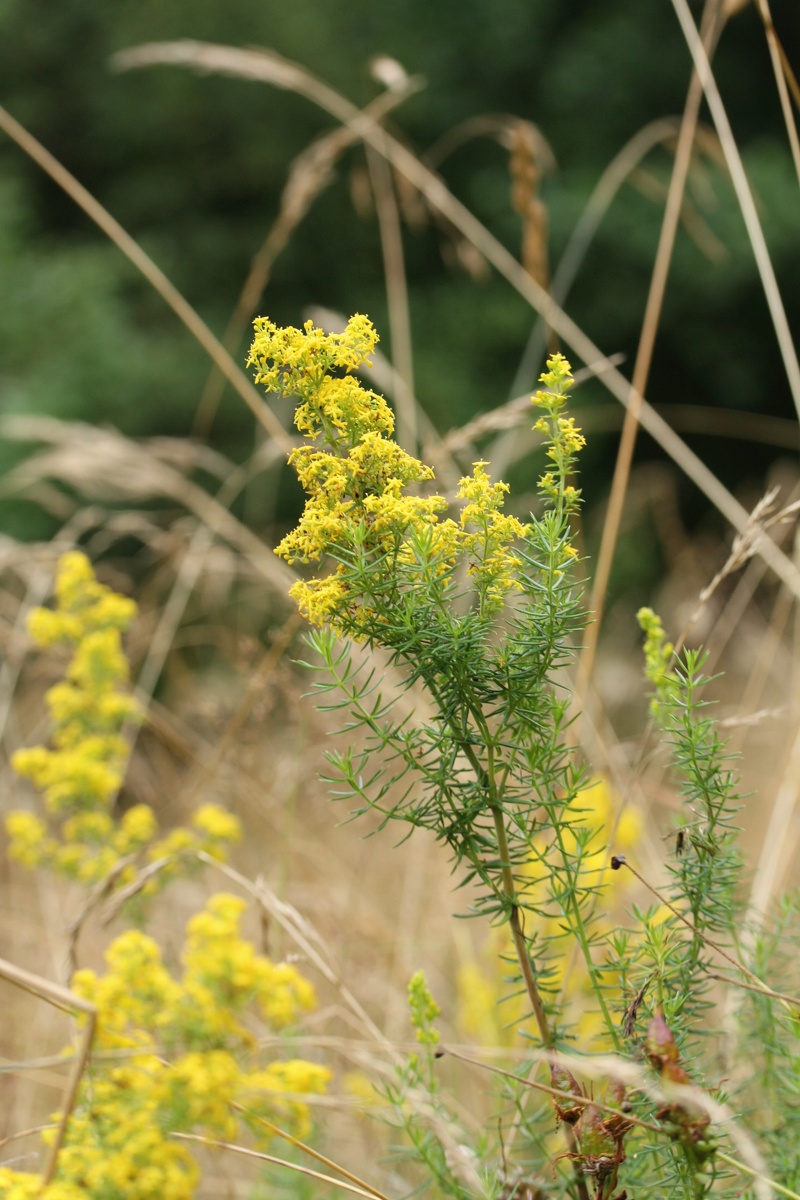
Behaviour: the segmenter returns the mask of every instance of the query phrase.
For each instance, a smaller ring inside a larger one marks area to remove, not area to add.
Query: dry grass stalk
[[[251,1158],[280,1166],[294,1172],[336,1187],[352,1194],[372,1200],[379,1196],[387,1200],[377,1189],[359,1187],[345,1180],[326,1175],[296,1163],[246,1147],[221,1141],[196,1134],[173,1132],[172,1136],[183,1141],[195,1142],[219,1150],[227,1150]],[[307,1103],[307,1096],[303,1098]]]
[[[569,238],[552,280],[551,293],[558,304],[564,305],[588,249],[608,209],[625,181],[654,146],[674,136],[678,127],[675,118],[660,118],[639,130],[605,168]],[[537,320],[524,351],[510,390],[511,399],[530,387],[543,353],[546,342],[546,336]]]
[[[785,52],[776,33],[768,0],[756,0],[756,6],[763,22],[786,129],[796,173],[800,183],[800,140],[789,94],[789,86],[793,85],[795,102],[800,106],[800,91]]]
[[[263,1117],[249,1112],[240,1105],[234,1102],[232,1107],[285,1141],[322,1164],[336,1171],[345,1178],[368,1193],[375,1196],[379,1200],[387,1200],[383,1192],[375,1188],[370,1184],[327,1157],[314,1148],[296,1138]]]
[[[375,1042],[389,1053],[393,1062],[400,1063],[401,1059],[392,1045],[371,1018],[332,964],[324,942],[311,923],[290,904],[280,899],[262,878],[252,881],[228,865],[221,863],[200,851],[196,857],[218,871],[237,884],[253,897],[268,916],[276,921],[293,940],[329,983],[336,988],[347,1006],[356,1018],[362,1033],[368,1033]]]
[[[676,643],[676,653],[680,652],[691,629],[714,594],[724,580],[743,568],[758,552],[759,544],[771,528],[789,523],[800,510],[800,500],[791,503],[776,511],[776,502],[780,489],[774,486],[759,500],[750,515],[747,527],[734,537],[730,553],[724,564],[700,593],[697,604]]]
[[[671,0],[702,83],[706,99],[714,121],[751,244],[782,356],[789,386],[797,411],[800,416],[800,364],[755,203],[732,130],[706,53],[686,0]]]
[[[640,419],[641,401],[647,388],[655,343],[683,200],[702,97],[702,86],[696,69],[692,74],[682,120],[657,251],[650,284],[632,378],[631,401],[626,411],[588,605],[593,618],[587,627],[579,663],[576,685],[576,709],[582,712],[594,663],[605,602],[628,484]],[[719,0],[707,0],[703,15],[703,39],[705,49],[710,52],[718,39],[723,22],[719,15]]]
[[[537,132],[530,122],[517,121],[512,130],[512,147],[509,167],[512,181],[511,196],[512,206],[522,219],[523,228],[521,254],[521,262],[533,279],[545,289],[549,289],[550,281],[548,242],[548,214],[539,192],[541,174],[537,154]],[[550,337],[548,345],[552,353],[559,349],[556,340]]]
[[[366,149],[368,166],[379,226],[384,268],[393,368],[401,385],[395,392],[395,404],[397,419],[396,441],[409,453],[416,455],[418,445],[417,406],[414,400],[413,363],[410,311],[399,210],[391,170],[385,158],[368,145]]]

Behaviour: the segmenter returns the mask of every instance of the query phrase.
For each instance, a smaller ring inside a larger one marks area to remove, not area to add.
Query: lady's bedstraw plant
[[[579,879],[585,840],[578,836],[568,848],[564,832],[578,821],[571,807],[583,778],[564,742],[568,699],[555,688],[555,674],[571,654],[570,640],[582,621],[570,568],[575,557],[569,522],[580,496],[569,480],[583,438],[563,409],[572,382],[569,365],[560,354],[551,358],[534,401],[543,411],[535,426],[546,436],[550,467],[538,482],[544,513],[526,526],[502,511],[507,484],[491,481],[483,461],[459,484],[460,520],[445,517],[445,498],[411,493],[411,486],[431,479],[434,473],[392,441],[393,417],[383,398],[363,388],[351,372],[369,356],[378,338],[368,319],[356,315],[342,334],[325,335],[309,323],[301,330],[279,328],[259,318],[250,357],[260,384],[300,398],[295,423],[310,441],[290,456],[309,498],[299,524],[275,550],[290,562],[331,561],[331,571],[294,585],[292,593],[304,613],[321,629],[312,637],[330,677],[317,685],[322,693],[341,691],[354,723],[367,733],[364,748],[333,757],[346,795],[385,817],[432,830],[483,887],[478,909],[511,927],[520,972],[545,1048],[564,1040],[548,999],[553,944],[529,945],[523,930],[526,897],[531,891],[530,855],[537,831],[548,830],[533,873],[549,880],[549,901],[561,907],[566,930],[577,938],[591,979],[597,977],[584,910],[592,889]],[[407,685],[422,682],[438,713],[430,723],[392,718],[392,705],[377,692],[373,673],[353,667],[346,642],[337,645],[336,634],[387,649]],[[617,1033],[607,1011],[607,1035],[613,1045]],[[598,983],[595,994],[603,1011],[607,1003]]]
[[[29,631],[39,648],[62,647],[71,655],[65,677],[48,690],[46,698],[52,725],[52,748],[41,745],[14,752],[12,766],[41,790],[49,822],[27,810],[13,811],[6,819],[11,855],[28,867],[47,867],[89,886],[106,879],[111,887],[129,884],[136,876],[136,861],[175,860],[151,879],[149,892],[162,885],[173,872],[181,856],[200,849],[222,860],[241,834],[237,819],[217,805],[204,805],[193,814],[190,828],[174,830],[164,838],[158,837],[158,824],[153,808],[142,803],[129,808],[115,821],[111,808],[122,786],[130,751],[123,729],[142,720],[141,708],[127,689],[128,665],[120,640],[136,613],[135,603],[98,582],[87,557],[78,551],[61,557],[56,577],[56,609],[37,608],[30,614]]]
[[[708,1194],[741,1194],[741,1177],[724,1178],[723,1154],[703,1107],[674,1095],[660,1106],[638,1095],[638,1125],[619,1080],[583,1088],[564,1064],[563,1053],[578,1038],[583,1051],[610,1050],[651,1065],[650,1085],[706,1084],[715,1063],[698,1034],[712,1022],[711,941],[735,951],[735,886],[740,865],[734,846],[737,781],[701,697],[703,655],[689,651],[676,663],[655,615],[643,611],[647,673],[656,690],[652,710],[669,746],[685,800],[677,834],[669,902],[637,914],[637,929],[614,928],[599,877],[597,814],[604,804],[591,790],[569,741],[568,701],[561,674],[582,624],[570,522],[581,498],[572,481],[583,438],[564,408],[573,379],[562,355],[550,357],[534,398],[549,465],[539,479],[540,512],[525,525],[502,511],[507,485],[492,481],[483,461],[457,487],[458,514],[451,518],[445,498],[423,490],[433,472],[394,443],[392,414],[381,397],[363,387],[352,373],[372,352],[377,337],[367,318],[356,315],[341,334],[327,335],[309,323],[302,329],[281,329],[259,318],[249,361],[268,390],[299,397],[296,424],[308,441],[290,457],[308,497],[301,520],[276,549],[289,562],[321,564],[316,573],[291,590],[315,629],[310,640],[324,662],[316,688],[322,707],[348,712],[347,730],[360,732],[360,748],[330,755],[338,794],[355,802],[355,809],[430,830],[446,845],[479,895],[472,911],[489,916],[512,946],[517,989],[535,1022],[539,1045],[548,1052],[554,1098],[538,1108],[523,1085],[510,1084],[505,1102],[515,1113],[515,1163],[509,1167],[501,1138],[494,1154],[473,1145],[478,1160],[457,1152],[464,1139],[435,1074],[435,1006],[420,975],[409,992],[413,1022],[424,1043],[387,1095],[430,1184],[453,1198],[482,1194],[498,1200],[571,1188],[583,1200],[620,1200],[631,1192],[696,1200]],[[433,717],[397,716],[367,659],[351,655],[354,641],[386,652],[400,684],[422,688]],[[559,1159],[573,1166],[574,1175],[554,1173]],[[593,1017],[575,1013],[576,994]],[[620,825],[618,850],[627,849]]]
[[[502,510],[508,485],[490,480],[486,462],[477,462],[457,490],[458,520],[446,516],[447,500],[415,490],[434,473],[392,441],[393,417],[384,400],[354,379],[353,370],[370,355],[378,337],[368,319],[356,315],[341,334],[327,335],[309,323],[302,329],[281,329],[259,318],[249,361],[268,390],[299,397],[296,423],[310,443],[292,452],[291,460],[309,497],[299,523],[275,551],[290,562],[324,562],[328,570],[296,584],[291,592],[316,629],[310,640],[323,659],[325,676],[316,686],[328,708],[349,710],[348,729],[363,731],[362,747],[331,755],[341,795],[356,800],[356,809],[431,830],[480,889],[475,911],[509,927],[520,981],[544,1048],[553,1052],[572,1037],[557,1000],[565,960],[576,946],[602,1025],[602,1045],[618,1049],[620,1041],[594,952],[594,877],[582,869],[595,831],[581,820],[584,776],[568,743],[568,696],[557,684],[583,620],[572,572],[576,555],[569,523],[581,496],[571,481],[584,438],[564,409],[572,382],[569,363],[559,354],[550,358],[533,401],[540,411],[535,427],[545,438],[548,467],[538,482],[542,513],[525,525]],[[349,640],[385,649],[407,688],[420,683],[434,706],[434,719],[397,718],[379,690],[374,671],[352,662]],[[598,1166],[595,1131],[583,1123],[567,1140],[578,1169],[597,1176],[599,1196],[611,1195],[617,1166],[624,1158],[620,1137],[608,1136],[615,1163],[605,1174]]]
[[[188,924],[178,972],[169,970],[154,939],[137,929],[123,933],[106,949],[106,972],[75,971],[70,987],[98,1010],[93,1052],[51,1178],[0,1165],[0,1197],[10,1200],[191,1200],[200,1179],[194,1156],[172,1134],[194,1131],[213,1139],[233,1139],[242,1119],[260,1141],[269,1140],[265,1117],[304,1137],[310,1126],[309,1108],[303,1097],[326,1091],[330,1071],[304,1059],[277,1057],[262,1061],[258,1034],[274,1037],[293,1027],[316,1005],[313,986],[295,967],[260,955],[239,931],[246,902],[237,896],[217,893]],[[65,678],[46,693],[53,724],[53,745],[17,751],[12,765],[42,791],[47,820],[24,810],[7,817],[11,854],[25,865],[56,870],[104,895],[123,886],[147,896],[196,863],[198,850],[221,860],[239,836],[239,820],[217,805],[205,804],[194,813],[189,826],[160,835],[153,810],[138,804],[117,817],[113,805],[123,781],[129,750],[122,729],[142,715],[126,686],[128,666],[119,638],[135,614],[134,603],[99,584],[85,555],[71,552],[60,560],[56,584],[57,608],[34,610],[28,627],[40,646],[63,645],[71,655]]]

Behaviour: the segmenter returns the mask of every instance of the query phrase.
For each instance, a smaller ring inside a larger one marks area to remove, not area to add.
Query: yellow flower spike
[[[644,607],[637,612],[637,620],[645,636],[644,652],[646,677],[654,686],[655,692],[650,702],[651,713],[656,717],[660,715],[663,707],[669,703],[676,693],[677,687],[677,679],[672,665],[674,654],[674,647],[666,638],[661,620],[652,609]]]

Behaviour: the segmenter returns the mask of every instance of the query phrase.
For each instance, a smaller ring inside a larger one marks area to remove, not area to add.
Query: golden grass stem
[[[719,1160],[747,1175],[764,1183],[774,1192],[791,1200],[800,1200],[800,1195],[796,1192],[768,1177],[760,1174],[753,1168],[728,1155],[722,1151],[717,1150],[715,1156]]]
[[[612,565],[617,543],[639,425],[643,397],[647,387],[655,343],[682,206],[703,93],[699,72],[695,69],[692,74],[682,119],[658,245],[648,293],[631,384],[631,399],[626,411],[588,605],[591,619],[586,629],[579,663],[575,692],[575,708],[578,713],[583,711],[596,653]],[[717,39],[722,26],[719,16],[721,0],[707,0],[703,16],[704,47],[709,51]]]
[[[279,1158],[253,1149],[189,1133],[172,1132],[171,1136],[177,1139],[195,1142],[217,1149],[227,1150],[280,1166],[370,1200],[383,1195],[373,1189],[366,1190],[350,1183]]]
[[[258,1114],[253,1113],[237,1102],[231,1102],[231,1108],[267,1129],[276,1136],[281,1138],[296,1148],[307,1154],[323,1165],[339,1173],[352,1184],[375,1196],[379,1200],[388,1200],[384,1193],[305,1143]]]
[[[551,295],[563,307],[587,252],[603,219],[623,184],[639,166],[640,162],[657,146],[677,137],[680,125],[676,118],[666,117],[650,122],[636,133],[622,148],[608,164],[597,182],[572,232],[553,276],[550,289]],[[541,321],[537,321],[532,331],[516,372],[509,394],[510,401],[526,390],[529,394],[531,382],[546,345],[546,334]]]
[[[800,140],[789,94],[787,75],[792,78],[791,67],[787,72],[788,61],[780,43],[773,23],[769,0],[756,0],[756,6],[763,22],[786,129],[796,173],[800,183]]]
[[[795,346],[757,210],[735,138],[704,47],[686,0],[671,0],[702,83],[707,102],[720,140],[751,244],[783,360],[789,386],[797,412],[800,417],[800,367]]]
[[[390,166],[386,158],[368,145],[367,160],[378,220],[383,259],[393,366],[398,385],[395,396],[397,419],[396,440],[401,447],[414,456],[418,452],[418,437],[414,391],[412,342],[409,299],[399,210]]]

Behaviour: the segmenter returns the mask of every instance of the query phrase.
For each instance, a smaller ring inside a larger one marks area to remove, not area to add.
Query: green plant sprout
[[[680,1098],[657,1106],[610,1075],[602,1105],[558,1061],[584,1034],[567,995],[578,993],[597,1018],[583,1053],[612,1052],[624,1059],[646,1056],[661,1082],[705,1085],[713,1001],[711,934],[735,952],[741,860],[735,848],[736,777],[701,695],[703,655],[691,650],[676,662],[656,616],[643,609],[647,676],[656,689],[651,709],[670,748],[685,800],[684,851],[672,865],[670,901],[651,911],[635,910],[636,928],[611,928],[603,913],[609,897],[601,876],[588,775],[570,738],[570,699],[564,675],[584,623],[571,521],[581,501],[573,479],[584,438],[565,409],[573,380],[567,359],[553,354],[533,398],[548,463],[538,482],[539,511],[525,524],[502,511],[508,486],[492,480],[482,460],[458,486],[454,518],[444,497],[424,490],[434,473],[392,441],[393,417],[385,401],[354,378],[378,339],[366,316],[353,316],[342,333],[326,334],[309,322],[301,329],[283,329],[257,318],[249,363],[267,390],[298,398],[296,425],[308,441],[289,457],[308,496],[300,522],[275,549],[287,562],[319,564],[318,571],[295,584],[291,593],[313,627],[309,641],[319,656],[314,691],[320,708],[346,713],[345,728],[358,744],[329,755],[336,798],[352,802],[353,812],[428,830],[449,849],[462,882],[477,886],[471,912],[507,932],[515,963],[511,987],[523,995],[551,1071],[550,1127],[561,1124],[568,1148],[560,1152],[529,1115],[519,1087],[511,1095],[522,1161],[510,1169],[498,1147],[482,1147],[481,1167],[468,1187],[447,1154],[447,1103],[436,1083],[431,1038],[424,1065],[413,1055],[390,1101],[431,1187],[462,1200],[465,1191],[500,1197],[536,1189],[621,1200],[634,1188],[656,1189],[660,1196],[740,1195],[742,1185],[705,1110]],[[422,688],[431,717],[398,714],[375,666],[351,651],[354,642],[385,651],[402,688]],[[411,990],[412,1022],[427,1031],[433,1003],[423,1002],[424,981],[415,975]],[[412,1087],[427,1091],[428,1128],[422,1133],[407,1101]],[[573,1165],[574,1174],[544,1176],[561,1159]]]

